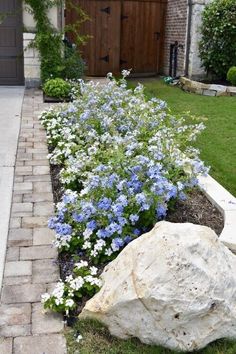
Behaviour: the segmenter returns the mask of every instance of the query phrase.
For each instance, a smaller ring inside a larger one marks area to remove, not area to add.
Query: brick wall
[[[169,74],[169,64],[170,48],[170,44],[176,41],[183,45],[183,49],[179,48],[178,55],[178,60],[177,75],[184,75],[185,52],[187,29],[187,25],[188,9],[187,0],[168,0],[167,6],[166,17],[165,35],[164,44],[164,54],[163,69],[163,73],[167,75]]]

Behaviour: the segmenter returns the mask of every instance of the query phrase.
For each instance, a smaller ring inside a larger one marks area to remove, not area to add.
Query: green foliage
[[[54,97],[62,99],[65,99],[69,97],[69,95],[71,87],[69,83],[64,80],[60,78],[54,78],[56,79],[51,79],[46,82],[43,87],[43,90],[47,96]]]
[[[80,55],[78,55],[76,48],[72,47],[65,47],[65,56],[64,60],[63,77],[65,77],[68,79],[72,79],[72,80],[81,78],[83,75],[85,69],[85,65]]]
[[[75,6],[80,17],[76,24],[76,25],[64,28],[64,30],[73,33],[73,38],[75,41],[75,47],[70,50],[65,46],[62,40],[63,36],[63,32],[56,30],[51,23],[47,15],[50,8],[56,4],[62,3],[60,0],[51,1],[53,0],[24,0],[28,11],[33,15],[36,25],[36,32],[35,39],[31,46],[36,47],[40,53],[41,65],[41,79],[44,84],[49,78],[60,78],[77,79],[83,76],[84,66],[79,50],[79,45],[86,40],[86,36],[82,36],[79,34],[80,26],[87,18],[83,11],[77,6]]]
[[[227,75],[227,79],[230,83],[231,82],[232,85],[236,85],[236,66],[231,67],[228,71]]]
[[[206,6],[203,15],[203,22],[201,27],[202,39],[199,45],[200,55],[203,65],[208,72],[216,75],[220,78],[226,78],[227,70],[236,63],[236,4],[235,0],[213,0],[213,2]]]

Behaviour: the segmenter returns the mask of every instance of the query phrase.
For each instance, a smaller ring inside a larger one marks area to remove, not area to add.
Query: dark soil
[[[180,201],[177,202],[174,210],[168,213],[166,220],[171,222],[178,223],[184,223],[189,222],[194,224],[198,224],[210,227],[212,229],[213,229],[218,236],[220,235],[223,229],[224,225],[224,221],[223,216],[220,212],[207,198],[202,192],[197,189],[190,194],[188,199],[182,202]]]

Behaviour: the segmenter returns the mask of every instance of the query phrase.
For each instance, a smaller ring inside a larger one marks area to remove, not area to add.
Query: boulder
[[[227,249],[218,239],[214,231],[207,227],[188,223],[182,224],[175,224],[163,221],[156,224],[152,230],[132,242],[119,254],[117,258],[106,267],[102,275],[103,285],[100,291],[91,299],[87,302],[80,316],[82,319],[87,317],[97,319],[107,326],[111,334],[124,339],[131,337],[138,337],[143,343],[161,345],[171,349],[190,351],[204,347],[210,342],[223,337],[236,338],[236,256]]]

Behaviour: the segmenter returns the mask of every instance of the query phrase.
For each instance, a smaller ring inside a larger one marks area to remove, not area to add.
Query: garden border
[[[185,91],[198,94],[200,95],[209,96],[236,96],[236,86],[228,86],[213,84],[207,84],[200,82],[191,80],[185,77],[181,77],[179,81],[180,87]]]
[[[218,239],[225,244],[231,251],[236,252],[236,208],[236,198],[229,192],[219,183],[209,175],[205,177],[202,176],[198,177],[201,187],[203,191],[206,196],[217,208],[223,215],[224,219],[224,227]]]

